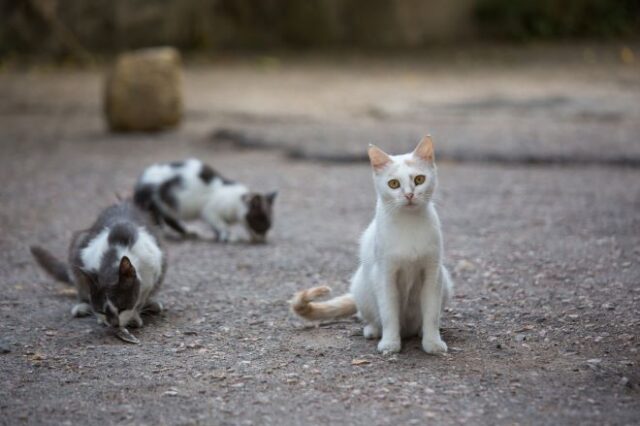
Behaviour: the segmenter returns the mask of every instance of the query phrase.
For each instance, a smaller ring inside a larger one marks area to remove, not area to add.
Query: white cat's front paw
[[[374,326],[370,324],[368,324],[364,327],[363,332],[365,339],[375,339],[380,338],[381,334],[379,328]]]
[[[384,354],[396,353],[400,352],[401,348],[401,340],[387,340],[383,339],[378,343],[377,350]]]
[[[446,353],[448,348],[445,342],[438,336],[434,336],[436,337],[424,338],[422,340],[422,347],[425,352],[429,354],[439,354]]]

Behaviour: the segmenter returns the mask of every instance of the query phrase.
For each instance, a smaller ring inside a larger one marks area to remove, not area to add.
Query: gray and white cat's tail
[[[50,275],[57,280],[68,284],[72,284],[68,269],[67,264],[61,261],[49,252],[43,248],[38,246],[31,246],[30,250],[37,263]]]
[[[351,316],[357,313],[357,308],[353,296],[348,293],[323,302],[312,302],[317,298],[325,296],[329,294],[332,290],[327,286],[316,287],[296,293],[290,303],[292,311],[302,318],[309,320],[321,320],[342,318]]]

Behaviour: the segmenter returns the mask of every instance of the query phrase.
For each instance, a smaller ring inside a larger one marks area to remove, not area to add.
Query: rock
[[[632,388],[632,385],[628,378],[625,376],[621,378],[620,383],[622,386],[626,386],[627,387]]]
[[[175,48],[165,47],[139,50],[120,55],[106,81],[104,107],[108,124],[112,131],[156,131],[173,127],[179,124],[182,114],[181,61],[179,52]]]
[[[8,342],[2,339],[0,339],[0,354],[4,354],[9,353],[11,352],[11,348]]]

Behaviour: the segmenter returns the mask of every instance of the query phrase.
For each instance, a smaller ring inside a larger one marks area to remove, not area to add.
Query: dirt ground
[[[186,115],[181,129],[160,134],[109,135],[101,117],[101,71],[42,70],[0,73],[0,377],[0,424],[28,424],[446,424],[638,424],[640,416],[640,120],[640,74],[638,65],[567,63],[446,64],[412,60],[276,61],[272,58],[191,65],[185,73]],[[224,174],[261,190],[279,189],[275,226],[268,245],[252,246],[166,240],[169,268],[161,295],[168,310],[135,333],[143,343],[136,346],[118,341],[92,319],[72,319],[69,312],[73,298],[65,287],[44,276],[31,259],[27,245],[39,242],[63,257],[72,231],[89,225],[99,211],[130,189],[145,164],[197,155]],[[425,132],[431,132],[442,155],[437,206],[444,226],[446,260],[456,283],[456,297],[443,319],[443,336],[451,351],[443,357],[425,356],[417,339],[406,341],[401,354],[380,356],[354,319],[316,325],[303,324],[288,312],[287,300],[297,289],[329,283],[337,294],[345,291],[357,263],[357,239],[373,214],[374,198],[369,168],[360,158],[371,140],[391,152],[404,152]]]

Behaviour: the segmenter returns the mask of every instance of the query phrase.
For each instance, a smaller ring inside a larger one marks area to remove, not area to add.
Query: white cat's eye
[[[420,185],[424,183],[426,179],[427,178],[423,175],[419,175],[414,178],[414,182],[416,185]]]
[[[393,189],[396,189],[400,187],[400,182],[396,179],[392,179],[388,181],[388,186]]]

